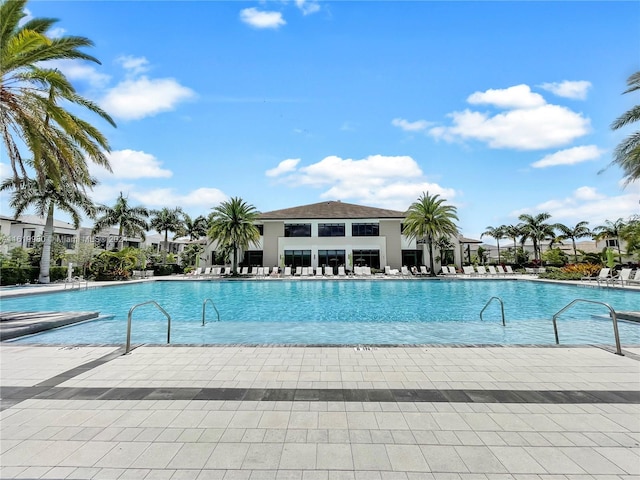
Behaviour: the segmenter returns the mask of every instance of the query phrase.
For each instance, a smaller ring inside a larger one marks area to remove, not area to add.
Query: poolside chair
[[[279,275],[279,267],[277,266],[273,266],[270,275],[272,277],[278,277]]]
[[[403,265],[401,268],[401,275],[404,277],[408,277],[413,276],[407,267],[408,266]]]
[[[631,268],[622,268],[618,274],[611,277],[612,278],[605,279],[607,286],[610,282],[612,286],[618,283],[622,286],[624,286],[624,283],[629,281],[632,270]]]
[[[422,276],[427,276],[430,274],[429,270],[425,265],[421,265],[420,267],[419,274]]]
[[[140,270],[132,270],[132,279],[137,279],[142,278],[142,271]]]
[[[496,270],[495,266],[491,265],[487,267],[487,270],[488,276],[497,276],[498,274],[497,270]]]
[[[290,277],[292,275],[291,268],[290,266],[285,266],[287,267],[284,267],[283,277]]]
[[[210,276],[211,274],[211,267],[205,267],[204,272],[203,270],[202,276]]]
[[[327,277],[332,277],[334,276],[333,267],[329,266],[326,266],[324,269],[324,275]]]
[[[510,265],[508,265],[504,267],[506,275],[515,275],[516,273],[516,271],[515,273]]]
[[[385,265],[384,270],[385,275],[392,276],[396,276],[400,274],[400,272],[396,269],[391,269],[391,267],[390,266],[386,266]]]
[[[581,280],[584,281],[597,281],[598,283],[601,281],[606,281],[606,279],[610,277],[610,274],[611,268],[602,268],[597,276],[593,277],[594,276],[590,276],[582,277]]]
[[[495,268],[498,275],[505,275],[508,273],[502,265],[496,265]]]
[[[201,275],[203,270],[202,267],[197,267],[194,272],[193,275],[195,276],[199,276]]]
[[[476,276],[476,273],[473,266],[463,266],[463,274],[466,276]]]
[[[477,273],[480,276],[485,276],[487,275],[487,271],[485,267],[486,266],[480,265],[476,267]]]
[[[338,269],[338,277],[346,277],[346,273],[345,268],[344,266],[339,266]]]
[[[627,285],[632,284],[632,285],[636,285],[636,284],[640,285],[640,269],[637,269],[635,272],[634,276],[630,276],[628,280],[627,281]]]
[[[323,277],[323,270],[322,266],[317,266],[316,269],[315,273],[316,277]]]

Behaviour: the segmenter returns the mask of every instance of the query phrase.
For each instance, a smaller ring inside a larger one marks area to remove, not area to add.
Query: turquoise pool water
[[[263,281],[161,281],[39,295],[1,300],[1,309],[5,311],[98,311],[113,318],[93,321],[32,336],[19,341],[33,343],[87,344],[125,343],[128,310],[137,303],[155,299],[172,317],[171,341],[175,344],[413,344],[440,343],[505,344],[554,344],[552,316],[572,300],[582,298],[608,303],[617,311],[640,310],[640,292],[513,280],[450,280],[431,281],[394,280],[390,281],[325,281],[321,280]],[[579,304],[559,318],[560,343],[572,344],[599,343],[614,345],[612,323],[604,306]],[[164,316],[152,306],[142,306],[133,313],[132,343],[166,343],[166,321]],[[621,343],[629,345],[640,345],[640,324],[620,322]],[[493,295],[503,299],[507,326],[501,326],[499,302],[493,302],[484,313],[484,321],[480,321],[479,312]],[[215,311],[209,303],[206,310],[207,325],[201,326],[203,300],[212,299],[220,314],[219,323]]]

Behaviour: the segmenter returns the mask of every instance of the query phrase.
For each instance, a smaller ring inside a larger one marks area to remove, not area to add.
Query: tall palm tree
[[[46,35],[57,20],[49,18],[34,18],[21,25],[21,21],[26,15],[25,10],[26,0],[5,0],[0,5],[0,132],[15,178],[28,178],[27,163],[19,147],[24,144],[32,154],[36,176],[43,188],[47,181],[59,182],[64,174],[66,181],[76,182],[77,174],[86,174],[86,158],[110,170],[109,163],[105,153],[109,151],[108,142],[98,129],[72,112],[80,108],[96,114],[114,127],[114,120],[97,105],[77,94],[73,86],[59,70],[41,66],[42,62],[55,60],[76,59],[100,63],[97,59],[85,53],[80,49],[94,45],[85,37],[71,36],[51,37]],[[70,108],[64,108],[57,101],[61,97]],[[84,154],[77,155],[74,150]],[[53,151],[57,154],[46,154]]]
[[[224,201],[218,206],[214,208],[210,218],[211,220],[209,231],[206,233],[212,241],[216,241],[222,248],[229,247],[232,249],[233,257],[232,269],[234,274],[237,273],[238,258],[238,249],[247,250],[251,244],[257,244],[260,238],[260,233],[254,222],[258,219],[259,213],[253,205],[248,204],[239,197],[233,197],[228,201]]]
[[[576,240],[578,238],[588,237],[592,235],[591,231],[587,226],[589,222],[585,221],[582,221],[577,223],[574,227],[569,227],[565,225],[560,223],[555,223],[554,228],[560,231],[561,235],[558,236],[558,240],[571,239],[574,252],[574,260],[577,264],[578,259],[577,255]]]
[[[190,241],[198,240],[202,237],[206,236],[207,228],[207,219],[201,215],[194,218],[185,213],[183,215],[183,230],[181,233],[189,237]]]
[[[533,244],[535,261],[539,261],[540,257],[540,243],[548,239],[552,239],[556,236],[552,225],[544,222],[552,217],[549,213],[544,212],[536,215],[525,214],[519,215],[519,219],[522,223],[518,226],[521,236],[521,243],[524,244],[527,239],[531,239]]]
[[[421,195],[409,208],[404,223],[404,234],[411,239],[419,238],[426,239],[429,250],[431,276],[435,276],[433,246],[435,239],[441,236],[453,236],[458,234],[458,229],[454,221],[458,220],[456,206],[445,205],[446,199],[440,198],[438,194],[431,195],[427,192]]]
[[[131,206],[126,198],[121,191],[114,206],[110,207],[103,205],[97,207],[97,213],[102,215],[96,221],[92,230],[92,234],[94,235],[105,229],[109,228],[113,226],[118,226],[118,249],[121,250],[124,242],[124,237],[140,237],[143,241],[146,236],[146,232],[149,227],[146,220],[149,216],[149,210],[141,206]]]
[[[504,225],[503,227],[505,232],[505,236],[513,240],[513,247],[514,259],[516,258],[517,248],[517,239],[521,234],[520,229],[518,225]]]
[[[54,227],[54,213],[56,208],[69,214],[72,219],[75,229],[79,228],[81,217],[80,211],[91,218],[95,213],[95,206],[83,189],[77,187],[69,182],[57,182],[47,179],[43,185],[33,179],[19,179],[9,178],[0,183],[0,191],[12,190],[9,205],[14,211],[15,219],[23,214],[28,207],[35,207],[36,214],[46,218],[43,234],[43,245],[38,282],[45,284],[50,283],[51,248],[53,239]],[[92,185],[96,182],[92,180]]]
[[[597,241],[605,239],[615,239],[617,244],[617,249],[620,263],[622,263],[622,257],[620,243],[621,233],[625,227],[626,223],[623,218],[619,218],[614,221],[606,220],[604,225],[601,225],[593,228],[594,238]]]
[[[613,162],[619,165],[622,169],[625,175],[625,182],[628,183],[636,179],[640,179],[640,131],[635,131],[620,143],[615,149]],[[619,129],[629,124],[640,121],[640,105],[636,105],[618,117],[612,124],[611,128],[615,130]],[[640,70],[631,75],[627,81],[628,88],[623,93],[629,93],[640,90]]]
[[[153,210],[151,213],[152,217],[150,221],[150,227],[154,229],[159,233],[164,235],[164,248],[165,254],[163,262],[164,264],[166,261],[166,255],[168,252],[168,233],[171,232],[175,234],[182,232],[184,228],[182,218],[183,213],[181,208],[177,207],[172,209],[165,207],[159,210]]]
[[[500,246],[499,241],[505,237],[506,233],[505,228],[507,228],[503,225],[498,227],[494,227],[490,226],[486,227],[486,231],[481,234],[480,238],[485,235],[489,236],[495,239],[497,243],[498,259],[498,263],[501,263],[500,252]]]

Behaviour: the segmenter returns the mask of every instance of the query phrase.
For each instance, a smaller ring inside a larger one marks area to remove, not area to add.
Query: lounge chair
[[[581,280],[584,281],[597,281],[598,283],[601,281],[606,281],[606,279],[610,277],[610,274],[611,268],[602,268],[597,276],[593,277],[594,276],[590,276],[582,277]]]
[[[384,270],[385,275],[394,276],[396,276],[400,274],[400,272],[396,269],[391,269],[391,267],[390,266],[386,266],[385,265]],[[355,267],[358,268],[360,267]]]
[[[140,270],[132,270],[132,279],[138,279],[142,278],[142,271]]]
[[[466,276],[476,276],[476,273],[473,266],[463,266],[463,274]]]
[[[401,268],[401,273],[403,277],[408,277],[412,276],[412,275],[408,268],[406,268],[408,267],[403,265]]]
[[[495,268],[498,275],[506,275],[507,273],[507,272],[504,267],[500,265],[496,265]]]
[[[193,273],[194,276],[200,276],[202,273],[203,269],[200,267],[197,267]]]
[[[272,267],[270,275],[272,277],[278,277],[279,275],[279,267],[277,266],[273,266],[275,267]]]
[[[617,283],[621,284],[619,285],[624,287],[624,283],[629,281],[632,270],[631,268],[622,268],[618,274],[611,277],[605,280],[607,284],[611,283],[611,285],[615,285]]]
[[[202,275],[207,277],[211,276],[211,267],[206,267],[203,272]]]
[[[323,277],[323,270],[322,266],[318,266],[317,268],[316,266],[315,275],[317,277]]]
[[[505,271],[507,275],[513,275],[517,274],[515,273],[510,265],[508,265],[504,267]]]
[[[498,273],[496,269],[493,265],[491,265],[487,267],[487,270],[488,276],[497,276],[498,274]]]
[[[332,277],[334,276],[333,267],[329,266],[324,268],[324,275],[327,277]]]
[[[291,268],[292,267],[287,266],[285,267],[284,268],[283,277],[290,277],[292,275]]]
[[[640,285],[640,269],[637,269],[635,272],[634,276],[630,276],[628,280],[627,281],[627,285],[631,284],[635,285],[636,284]]]
[[[423,276],[427,276],[430,274],[429,270],[425,265],[421,265],[420,267],[419,274]]]
[[[344,266],[339,266],[338,269],[338,277],[346,277],[346,273],[345,268]]]
[[[247,266],[245,266],[241,268],[241,270],[240,275],[247,276],[249,273],[249,267]]]
[[[487,274],[486,267],[481,265],[476,267],[477,273],[478,275],[482,276],[486,276]]]

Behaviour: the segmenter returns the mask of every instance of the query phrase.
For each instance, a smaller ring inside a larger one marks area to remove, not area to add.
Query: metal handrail
[[[202,326],[206,325],[205,324],[205,309],[207,302],[210,302],[216,312],[217,316],[217,321],[220,321],[220,315],[218,310],[216,307],[214,301],[209,298],[208,298],[203,301],[202,312]]]
[[[506,326],[505,320],[504,307],[503,301],[498,297],[496,296],[492,296],[487,302],[483,308],[480,313],[480,319],[483,320],[482,315],[483,313],[489,305],[494,299],[499,301],[501,307],[501,311],[502,321],[503,326]]]
[[[556,313],[553,317],[553,321],[556,344],[559,344],[559,340],[557,326],[557,317],[562,313],[571,307],[578,302],[582,302],[602,305],[608,308],[610,312],[613,323],[615,341],[616,345],[616,354],[621,356],[625,356],[622,354],[619,335],[617,321],[617,316],[615,310],[611,306],[606,303],[598,301],[583,299],[575,299]]]
[[[86,280],[76,277],[73,278],[69,280],[65,280],[64,284],[64,288],[66,291],[68,284],[73,291],[74,285],[78,285],[78,287],[79,291],[82,287],[83,282],[85,285],[85,289],[88,289],[88,280]]]
[[[126,340],[125,355],[129,353],[130,349],[131,326],[132,322],[132,314],[135,309],[141,306],[145,305],[152,304],[160,310],[166,316],[168,321],[167,340],[167,344],[171,343],[170,342],[170,338],[171,318],[169,314],[155,301],[151,300],[151,301],[144,302],[131,307],[128,314],[127,335]]]

